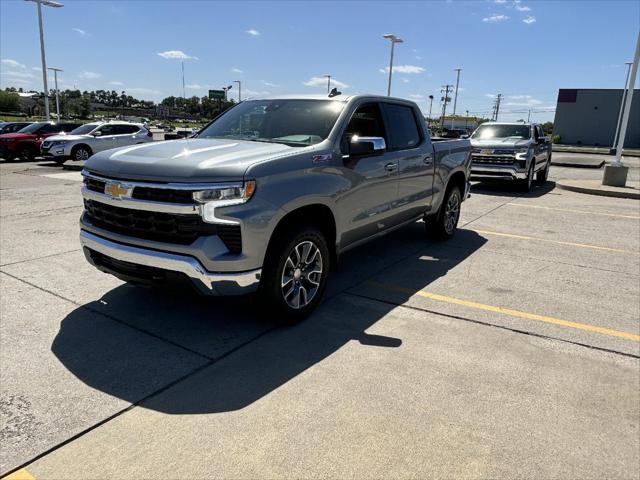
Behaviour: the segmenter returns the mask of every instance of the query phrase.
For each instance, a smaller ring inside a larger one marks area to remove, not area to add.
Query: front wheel
[[[276,320],[280,323],[294,323],[304,318],[312,312],[320,302],[326,286],[330,265],[330,256],[325,237],[321,231],[313,227],[307,227],[299,229],[292,230],[276,238],[268,253],[263,270],[261,290],[263,298],[279,315]]]
[[[534,173],[535,159],[531,159],[531,164],[528,170],[526,179],[522,180],[520,184],[520,188],[523,192],[527,193],[531,191],[534,177]]]
[[[35,158],[36,154],[33,148],[27,145],[22,145],[24,146],[19,147],[17,151],[17,159],[23,161],[33,161]]]
[[[435,215],[429,217],[425,217],[425,222],[428,233],[438,239],[445,240],[452,238],[455,234],[460,216],[460,211],[462,200],[462,196],[460,190],[457,186],[452,186],[447,190],[443,202],[438,211]]]
[[[71,154],[72,159],[78,161],[86,161],[91,156],[91,152],[88,148],[83,146],[79,146],[74,148]]]

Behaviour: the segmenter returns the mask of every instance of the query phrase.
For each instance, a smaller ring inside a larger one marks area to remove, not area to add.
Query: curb
[[[595,169],[599,169],[603,167],[605,163],[604,159],[599,164],[582,164],[570,162],[554,162],[552,159],[551,166],[569,167],[576,168]]]
[[[634,191],[616,191],[606,190],[570,185],[563,184],[560,182],[556,182],[556,187],[560,189],[574,192],[593,195],[600,196],[620,198],[633,199],[640,200],[640,192]]]

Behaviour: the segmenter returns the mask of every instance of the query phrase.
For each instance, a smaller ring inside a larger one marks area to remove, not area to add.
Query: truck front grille
[[[507,165],[511,165],[515,163],[515,158],[507,156],[472,155],[472,162],[476,164],[488,164]]]
[[[131,197],[140,200],[170,203],[189,204],[193,203],[192,190],[135,186]],[[85,177],[84,182],[87,189],[100,193],[104,193],[106,182],[92,177]]]
[[[99,228],[119,234],[161,242],[184,245],[188,245],[194,242],[199,236],[218,235],[227,248],[232,253],[240,253],[242,249],[241,229],[239,225],[216,225],[203,222],[200,216],[163,213],[124,208],[105,204],[96,201],[85,199],[84,204],[86,214],[90,223]]]

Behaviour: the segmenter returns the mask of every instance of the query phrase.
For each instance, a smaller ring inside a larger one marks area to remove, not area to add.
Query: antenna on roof
[[[337,88],[334,87],[328,95],[329,98],[331,98],[335,96],[341,95],[342,92],[338,91]]]

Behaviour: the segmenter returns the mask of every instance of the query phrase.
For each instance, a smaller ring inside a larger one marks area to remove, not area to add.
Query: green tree
[[[19,95],[15,93],[11,92],[4,91],[0,91],[0,111],[7,112],[15,112],[20,110],[21,103]]]
[[[543,130],[546,135],[549,135],[553,133],[554,124],[550,121],[546,122],[542,125]]]

